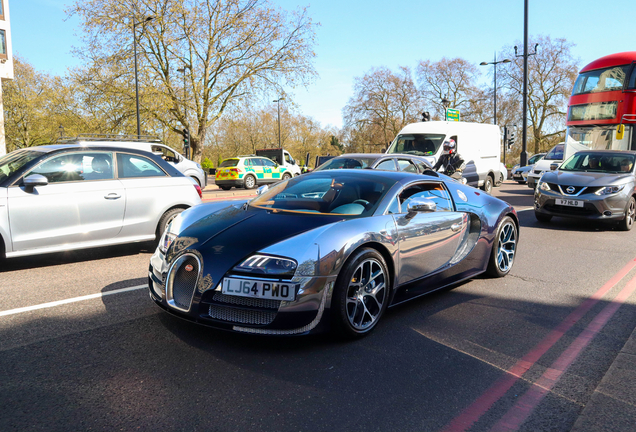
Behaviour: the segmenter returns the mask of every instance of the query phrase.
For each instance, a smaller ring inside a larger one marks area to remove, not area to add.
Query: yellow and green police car
[[[292,174],[288,169],[265,157],[253,156],[239,156],[241,157],[231,158],[224,160],[216,171],[215,180],[215,184],[224,190],[228,190],[234,187],[243,187],[247,189],[252,189],[259,185],[268,184],[291,178]]]

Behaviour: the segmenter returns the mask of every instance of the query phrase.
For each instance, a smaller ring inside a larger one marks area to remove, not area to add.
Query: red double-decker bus
[[[565,158],[580,150],[591,149],[604,149],[627,150],[636,149],[635,129],[636,125],[636,51],[631,51],[609,55],[593,61],[582,69],[576,81],[569,101],[567,122]]]

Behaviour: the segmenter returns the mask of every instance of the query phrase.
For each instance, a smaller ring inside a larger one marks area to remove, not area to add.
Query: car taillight
[[[200,198],[202,199],[202,191],[199,185],[197,184],[193,185],[195,188]]]
[[[239,168],[232,168],[231,167],[230,172],[237,173],[237,174],[242,172],[243,171]]]

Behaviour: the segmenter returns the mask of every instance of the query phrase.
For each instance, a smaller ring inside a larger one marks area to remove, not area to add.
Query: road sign
[[[455,121],[459,122],[460,120],[460,111],[457,109],[446,108],[446,121]]]

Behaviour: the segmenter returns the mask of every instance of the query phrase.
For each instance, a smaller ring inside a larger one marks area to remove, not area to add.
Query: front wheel
[[[331,316],[333,330],[341,336],[348,338],[354,338],[361,337],[371,332],[376,326],[388,306],[390,283],[390,276],[384,259],[380,253],[371,248],[363,248],[354,254],[343,267],[337,280],[332,299]]]
[[[157,227],[156,236],[156,241],[159,241],[161,237],[167,228],[170,223],[185,209],[181,208],[172,208],[164,213],[160,219]]]
[[[625,218],[619,222],[619,229],[623,231],[627,231],[631,230],[634,224],[636,213],[636,199],[632,196],[629,200],[627,205]]]
[[[483,189],[487,194],[491,194],[493,185],[492,177],[489,174],[484,181]]]
[[[518,236],[518,232],[516,224],[510,216],[505,216],[499,224],[490,256],[487,272],[490,277],[503,277],[509,273],[513,265],[515,256]]]

